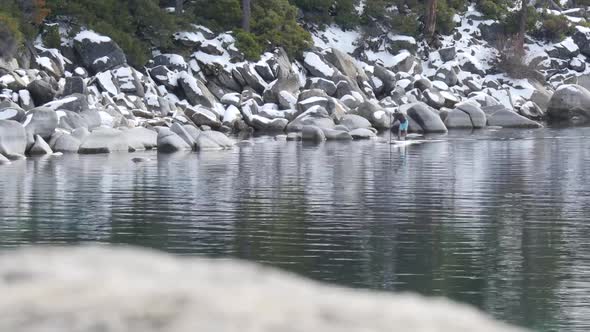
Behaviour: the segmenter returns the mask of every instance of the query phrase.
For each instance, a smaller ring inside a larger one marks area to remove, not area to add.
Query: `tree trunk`
[[[524,56],[524,44],[527,25],[528,8],[527,4],[528,0],[521,0],[521,8],[519,22],[519,30],[517,38],[516,51],[519,56]]]
[[[437,0],[428,0],[426,9],[425,24],[425,34],[426,40],[429,44],[433,41],[436,28],[436,16],[437,4]]]
[[[175,11],[176,15],[182,15],[183,10],[183,6],[184,0],[176,0]]]
[[[250,26],[251,6],[251,0],[242,0],[242,29],[247,32],[250,32]]]

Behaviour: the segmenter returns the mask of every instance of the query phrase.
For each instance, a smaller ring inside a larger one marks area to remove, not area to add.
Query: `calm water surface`
[[[590,128],[509,131],[455,132],[436,142],[399,148],[373,141],[311,145],[258,138],[256,146],[231,151],[161,155],[151,152],[141,154],[152,159],[138,166],[130,161],[134,155],[69,156],[31,159],[0,168],[0,247],[5,249],[32,244],[54,244],[95,242],[140,245],[185,255],[242,258],[275,266],[320,280],[356,287],[447,296],[477,306],[503,320],[541,331],[590,331]]]

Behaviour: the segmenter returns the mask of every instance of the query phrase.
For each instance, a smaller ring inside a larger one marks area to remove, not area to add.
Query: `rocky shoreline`
[[[156,149],[163,154],[183,150],[227,149],[237,144],[228,134],[259,132],[286,135],[286,139],[312,141],[370,139],[379,131],[396,127],[391,121],[394,111],[406,114],[410,122],[409,131],[416,133],[443,133],[456,129],[480,129],[488,126],[514,128],[542,128],[541,121],[584,122],[590,118],[590,92],[581,85],[586,85],[585,67],[575,75],[573,69],[558,75],[550,66],[538,72],[538,79],[515,80],[499,74],[486,57],[478,57],[477,51],[488,54],[491,48],[474,37],[487,31],[488,23],[469,11],[458,25],[457,34],[443,40],[441,49],[428,52],[411,37],[386,35],[385,39],[370,40],[347,53],[334,47],[343,41],[314,34],[316,45],[297,60],[290,59],[282,49],[263,55],[260,61],[248,63],[236,48],[234,38],[228,33],[216,34],[201,25],[175,35],[176,41],[189,55],[155,53],[147,67],[140,71],[128,65],[123,50],[110,38],[85,29],[71,38],[63,32],[61,49],[48,49],[38,42],[33,51],[18,58],[0,61],[0,164],[30,156],[58,153],[103,153]],[[543,63],[590,54],[590,30],[579,26],[571,42],[556,44],[537,52]]]

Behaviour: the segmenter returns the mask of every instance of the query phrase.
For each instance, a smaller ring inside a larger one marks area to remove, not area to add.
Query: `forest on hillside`
[[[523,6],[524,1],[502,0],[246,0],[68,0],[0,0],[0,55],[7,58],[42,32],[46,46],[59,47],[60,41],[59,32],[46,26],[52,22],[68,22],[74,30],[86,27],[111,37],[125,50],[131,64],[141,66],[146,62],[152,49],[174,50],[173,33],[194,24],[202,24],[216,31],[233,31],[238,42],[238,46],[247,58],[255,59],[265,50],[278,46],[284,47],[290,56],[295,57],[311,45],[310,28],[321,29],[328,25],[335,24],[345,29],[363,28],[371,29],[377,26],[383,31],[389,31],[421,38],[435,48],[438,35],[451,34],[456,24],[456,16],[464,13],[469,5],[473,5],[489,19],[497,20],[501,25],[501,32],[517,53],[521,51],[526,33],[542,39],[556,41],[562,39],[573,28],[570,22],[562,16],[554,15],[551,10],[560,7],[554,0],[537,1],[534,6]],[[590,5],[590,0],[576,0],[574,6]]]

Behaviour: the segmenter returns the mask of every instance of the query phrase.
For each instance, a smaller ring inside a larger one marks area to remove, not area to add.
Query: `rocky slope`
[[[333,25],[322,31],[312,28],[315,46],[303,55],[301,61],[290,60],[282,49],[263,55],[259,62],[247,62],[238,50],[231,33],[216,34],[205,27],[197,26],[173,35],[182,54],[162,54],[156,50],[147,67],[139,70],[128,65],[123,50],[110,38],[86,29],[70,38],[66,23],[59,23],[62,40],[61,49],[46,49],[39,38],[32,55],[0,62],[0,164],[31,155],[62,153],[103,153],[157,148],[161,153],[181,150],[224,149],[233,146],[235,141],[227,136],[232,133],[264,132],[287,135],[286,139],[303,139],[312,141],[366,139],[375,137],[377,130],[391,128],[391,114],[398,111],[408,114],[411,132],[442,133],[455,129],[478,129],[488,126],[527,128],[542,128],[541,121],[586,122],[590,117],[590,98],[587,59],[590,54],[590,29],[578,25],[574,34],[559,43],[553,44],[527,39],[526,65],[532,70],[529,79],[512,79],[497,68],[498,52],[494,47],[496,22],[486,19],[471,6],[464,15],[455,17],[456,28],[451,36],[441,36],[441,48],[434,50],[408,36],[398,35],[383,29],[343,31]],[[586,12],[571,9],[560,14],[578,23],[585,19]]]

